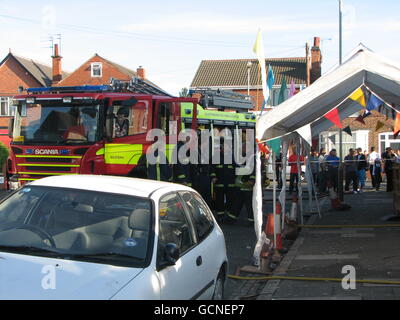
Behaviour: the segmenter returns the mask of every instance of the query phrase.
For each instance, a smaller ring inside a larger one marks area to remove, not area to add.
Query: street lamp
[[[247,95],[250,96],[250,73],[252,65],[252,63],[250,60],[247,64]]]

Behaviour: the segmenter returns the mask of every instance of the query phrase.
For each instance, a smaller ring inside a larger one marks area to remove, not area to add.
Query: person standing
[[[298,168],[297,163],[299,159],[300,163],[300,167],[302,165],[304,161],[304,157],[302,156],[298,156],[296,149],[293,149],[293,154],[289,157],[289,161],[288,162],[291,168],[290,173],[290,177],[289,194],[292,194],[294,188],[295,188],[297,193],[298,191],[298,185],[299,181],[298,176]]]
[[[348,155],[344,158],[345,162],[345,191],[348,192],[349,190],[350,183],[354,184],[353,185],[353,192],[356,193],[358,192],[358,176],[357,178],[358,170],[358,161],[354,149],[350,149]]]
[[[357,161],[358,163],[357,172],[359,184],[360,189],[359,187],[358,192],[361,193],[362,193],[365,186],[366,175],[366,171],[368,166],[367,159],[365,155],[362,151],[362,148],[358,148],[357,151]]]
[[[216,181],[214,185],[215,189],[216,197],[216,212],[218,220],[221,221],[224,217],[226,212],[228,216],[232,216],[232,209],[236,191],[236,185],[235,181],[236,175],[236,170],[233,161],[231,149],[227,149],[228,145],[224,145],[223,140],[220,147],[220,164],[215,165],[214,169]]]
[[[375,160],[378,158],[380,158],[378,152],[375,151],[375,147],[371,147],[371,150],[369,156],[368,154],[368,159],[369,169],[371,177],[372,187],[375,188],[375,181],[372,176],[373,166],[374,168]]]
[[[312,149],[311,152],[311,154],[309,158],[310,164],[313,180],[315,186],[317,186],[319,185],[318,181],[319,169],[319,158],[318,154],[316,150]]]
[[[320,151],[318,161],[319,159],[319,175],[318,179],[319,183],[319,190],[321,194],[326,194],[328,176],[326,162],[326,150],[323,148],[321,148]]]
[[[332,149],[329,154],[326,158],[326,164],[328,172],[328,180],[330,184],[334,189],[336,191],[337,191],[338,181],[338,172],[340,159],[337,157],[337,153],[336,149]]]
[[[280,191],[282,188],[282,167],[283,169],[282,162],[282,153],[279,153],[279,155],[277,155],[275,162],[276,178],[278,183],[278,187],[277,187]]]
[[[386,175],[387,183],[387,192],[392,192],[393,188],[393,164],[396,160],[396,157],[391,147],[388,147],[384,153],[382,155],[382,159],[384,163],[384,171]]]
[[[375,158],[374,164],[372,167],[371,173],[373,181],[373,185],[375,186],[376,191],[379,191],[380,189],[380,185],[382,181],[382,175],[381,177],[382,167],[382,162],[379,156],[379,154],[377,158]]]

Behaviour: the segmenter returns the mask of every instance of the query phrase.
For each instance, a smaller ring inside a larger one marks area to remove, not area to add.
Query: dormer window
[[[91,77],[102,77],[102,63],[101,63],[93,62],[95,63],[91,63]]]

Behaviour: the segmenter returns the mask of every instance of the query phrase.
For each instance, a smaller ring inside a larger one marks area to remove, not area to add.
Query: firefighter
[[[176,150],[175,154],[177,157],[176,161],[174,158],[173,167],[173,181],[177,183],[192,187],[192,167],[190,163],[190,155],[189,157],[190,150],[187,150],[186,154],[185,155],[181,155],[182,157],[181,159],[178,155],[180,150],[184,145],[183,141],[179,141],[176,147]]]
[[[216,181],[216,176],[214,168],[212,164],[210,164],[210,144],[207,140],[205,141],[201,141],[198,152],[198,164],[193,164],[191,172],[192,176],[193,187],[203,198],[210,208],[212,208],[212,201],[213,185]],[[207,148],[209,149],[208,154],[207,153]]]
[[[164,153],[158,149],[154,151],[154,155],[156,158],[156,163],[149,163],[147,159],[147,154],[143,155],[146,161],[146,163],[147,179],[148,179],[167,182],[171,182],[173,177],[172,176],[172,167]]]
[[[254,223],[254,218],[252,202],[253,200],[253,190],[255,182],[255,161],[254,157],[248,157],[245,165],[236,168],[237,170],[235,171],[236,175],[235,181],[237,189],[237,193],[234,198],[232,214],[228,214],[228,223],[234,223],[237,221],[243,207],[247,208],[246,209],[247,215],[247,220],[250,226]],[[243,143],[242,150],[244,157],[246,148],[246,144],[251,143],[255,143],[248,137],[243,135],[242,139]],[[254,163],[247,163],[251,161]]]
[[[224,145],[224,139],[221,139],[220,158],[220,164],[215,165],[215,173],[216,181],[214,185],[214,189],[216,197],[215,202],[215,209],[218,221],[222,221],[225,216],[225,212],[226,213],[231,216],[233,208],[233,204],[235,197],[236,184],[235,183],[235,166],[233,163],[232,153],[230,147]],[[226,154],[228,159],[224,159]]]
[[[236,184],[238,191],[234,201],[233,210],[232,214],[228,214],[228,222],[233,223],[237,221],[243,207],[243,205],[246,209],[247,215],[247,220],[250,224],[254,223],[254,219],[252,202],[253,198],[253,189],[255,182],[255,176],[254,171],[251,174],[243,175],[240,174],[236,176]]]

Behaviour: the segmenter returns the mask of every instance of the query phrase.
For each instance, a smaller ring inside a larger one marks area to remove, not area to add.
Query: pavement
[[[334,225],[334,228],[303,228],[299,236],[272,275],[317,278],[332,278],[343,279],[348,273],[342,273],[343,267],[348,266],[354,267],[356,280],[379,280],[400,281],[400,228],[394,227],[375,227],[384,225],[400,223],[398,218],[391,221],[386,220],[394,214],[392,193],[378,192],[371,190],[367,190],[363,194],[345,195],[345,202],[352,206],[352,210],[342,212],[330,210],[330,201],[323,201],[322,212],[322,219],[315,214],[305,222],[309,225]],[[254,280],[249,281],[239,280],[229,280],[227,288],[227,299],[289,300],[355,300],[400,299],[400,285],[385,285],[379,284],[357,283],[355,289],[344,289],[341,282],[277,280],[264,281]],[[242,226],[237,226],[223,226],[227,241],[228,255],[231,264],[230,268],[231,274],[236,272],[236,268],[250,263],[255,237],[253,228],[246,229]],[[246,276],[261,276],[254,274],[242,274]],[[346,227],[351,225],[362,225],[359,227]],[[366,225],[375,225],[367,227],[360,227]]]

